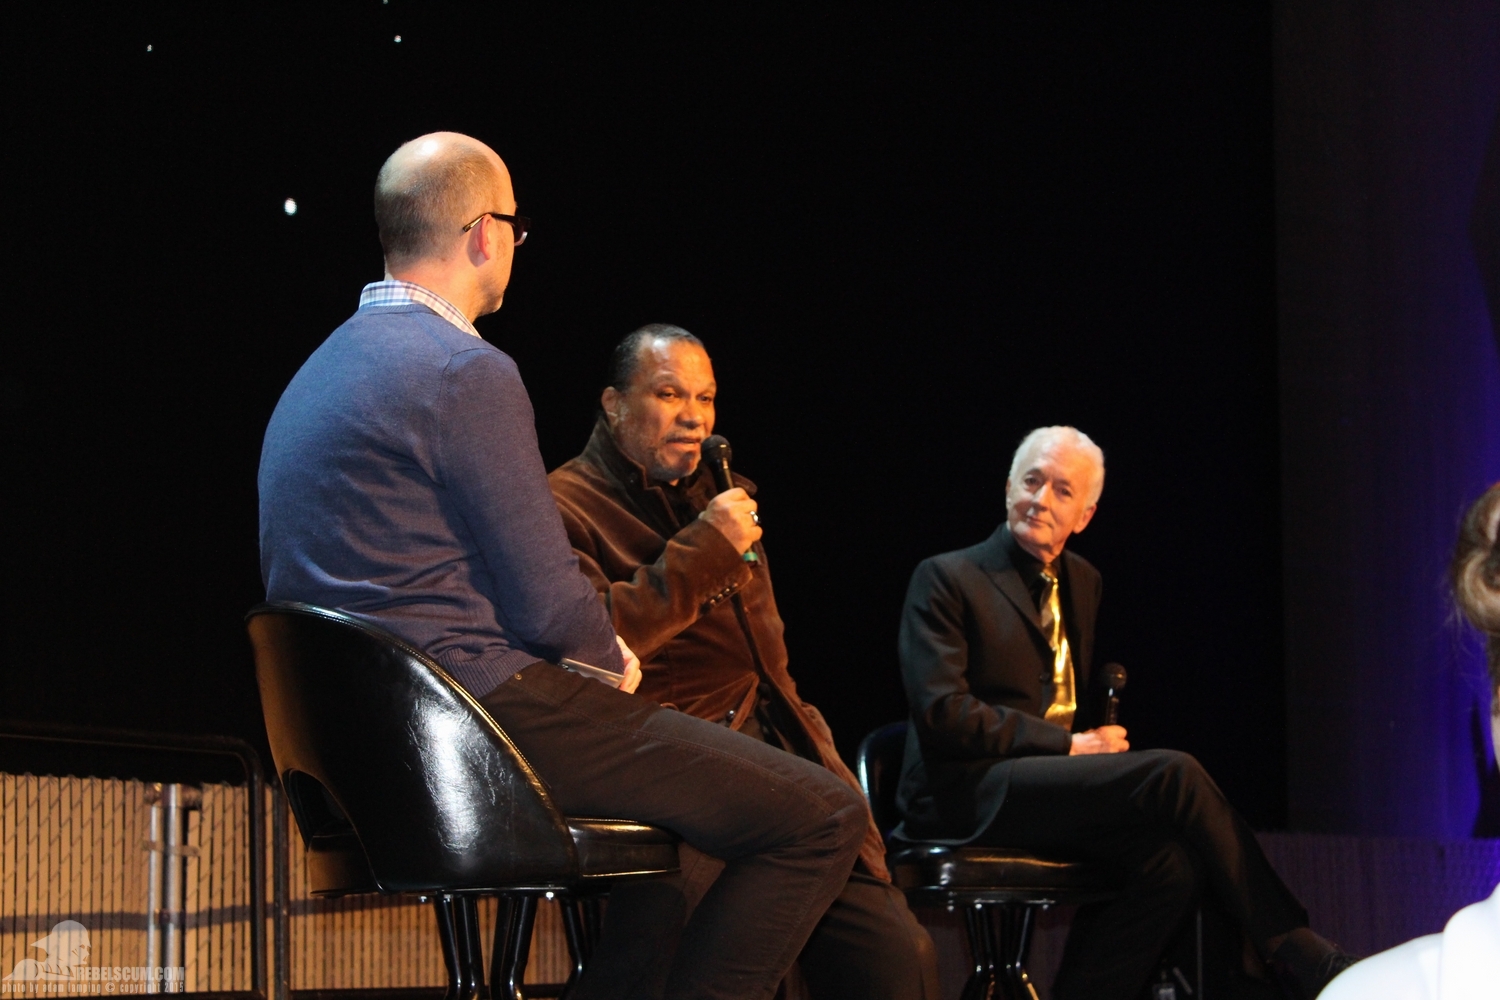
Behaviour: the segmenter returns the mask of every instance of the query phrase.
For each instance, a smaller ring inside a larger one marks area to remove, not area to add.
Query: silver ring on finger
[[[753,525],[758,526],[762,523],[757,511],[752,510],[750,513],[750,518]]]

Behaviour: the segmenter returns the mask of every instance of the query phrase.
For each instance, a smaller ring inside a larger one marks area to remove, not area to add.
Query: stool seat
[[[565,821],[573,840],[578,859],[578,875],[580,880],[607,878],[613,880],[669,873],[678,870],[678,838],[664,829],[630,821],[614,819],[569,817]]]
[[[627,820],[595,818],[568,818],[564,819],[579,861],[576,877],[530,880],[531,884],[511,882],[500,885],[474,885],[464,891],[481,892],[528,891],[551,892],[587,891],[590,882],[638,878],[670,873],[678,870],[677,838],[666,830]],[[370,871],[369,863],[357,837],[351,832],[314,838],[308,844],[307,862],[310,890],[314,895],[327,897],[383,891]]]
[[[1036,1000],[1038,995],[1025,968],[1037,911],[1056,905],[1080,905],[1109,898],[1118,892],[1117,878],[1080,859],[1048,856],[1014,848],[969,845],[955,846],[896,838],[890,834],[901,818],[896,803],[896,789],[909,735],[907,722],[896,722],[871,732],[857,749],[856,770],[878,825],[888,839],[887,863],[893,882],[914,903],[945,906],[963,913],[973,966],[960,1000]]]
[[[903,847],[895,840],[887,860],[895,885],[907,892],[961,892],[972,901],[1016,902],[1049,895],[1066,898],[1067,902],[1077,902],[1079,896],[1095,897],[1109,883],[1094,867],[1080,861],[1046,857],[1016,849],[972,846],[952,847],[933,844],[913,844]]]

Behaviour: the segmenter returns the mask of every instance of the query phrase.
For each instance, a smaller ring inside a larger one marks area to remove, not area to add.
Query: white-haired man
[[[1093,640],[1101,587],[1099,571],[1064,546],[1093,518],[1104,481],[1104,453],[1084,434],[1072,427],[1044,427],[1029,433],[1015,452],[1006,486],[1006,522],[981,544],[924,560],[913,573],[902,617],[898,649],[912,717],[898,799],[906,819],[895,836],[957,844],[975,843],[1068,854],[1115,870],[1123,888],[1114,899],[1080,909],[1070,935],[1053,997],[1127,1000],[1139,994],[1186,912],[1200,896],[1207,897],[1235,922],[1292,996],[1312,998],[1350,959],[1307,928],[1307,914],[1271,868],[1250,831],[1194,757],[1173,751],[1130,752],[1123,727],[1097,724],[1103,699],[1091,695]]]

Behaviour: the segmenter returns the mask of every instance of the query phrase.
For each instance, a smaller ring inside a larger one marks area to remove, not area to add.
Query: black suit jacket
[[[926,559],[915,570],[908,590],[900,628],[899,656],[912,719],[897,800],[906,818],[899,832],[916,839],[963,843],[978,835],[993,821],[1003,803],[1013,760],[1028,755],[1068,753],[1071,732],[1041,719],[1051,692],[1052,659],[1036,604],[1012,558],[1014,544],[1004,524],[979,545]],[[1097,707],[1091,683],[1094,632],[1101,590],[1101,575],[1084,559],[1065,550],[1059,574],[1063,620],[1073,656],[1079,707],[1072,730],[1081,731],[1096,724]]]

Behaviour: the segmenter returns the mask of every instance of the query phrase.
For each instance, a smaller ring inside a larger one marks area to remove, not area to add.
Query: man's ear
[[[482,265],[489,259],[490,255],[487,250],[484,235],[486,222],[482,221],[464,235],[464,242],[461,251],[473,267],[478,267]]]
[[[508,224],[502,223],[490,216],[484,215],[478,225],[466,233],[465,252],[474,266],[479,266],[490,260],[500,256],[504,251],[502,237],[509,236]],[[500,226],[506,226],[507,232],[500,232]]]
[[[601,407],[605,414],[608,422],[612,429],[617,425],[619,418],[619,411],[625,397],[614,386],[608,386],[603,391],[600,399]]]
[[[1074,534],[1081,532],[1088,526],[1097,509],[1097,503],[1087,508],[1080,517],[1079,523],[1072,529]]]

